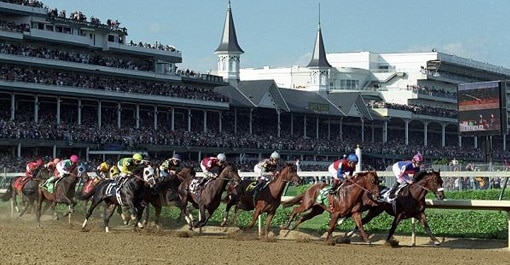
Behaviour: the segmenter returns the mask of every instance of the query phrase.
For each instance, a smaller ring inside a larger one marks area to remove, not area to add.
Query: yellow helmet
[[[115,178],[120,172],[117,166],[112,166],[109,171],[109,177],[111,178]]]
[[[143,156],[139,153],[135,153],[132,157],[133,159],[139,161],[143,160]]]
[[[108,163],[106,162],[101,163],[98,167],[98,171],[107,172],[110,167]]]

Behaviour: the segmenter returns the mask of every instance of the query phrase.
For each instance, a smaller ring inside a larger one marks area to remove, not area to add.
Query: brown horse
[[[227,162],[217,177],[208,181],[204,186],[204,187],[196,192],[191,191],[190,186],[194,178],[185,179],[179,186],[179,196],[180,200],[179,204],[182,212],[189,226],[189,229],[192,230],[196,227],[201,227],[205,225],[216,209],[217,209],[221,202],[221,197],[228,183],[232,181],[235,183],[239,183],[241,179],[238,173],[238,169],[234,164]],[[187,206],[190,201],[195,209],[199,209],[199,220],[196,226],[195,226],[193,218]]]
[[[186,179],[195,177],[196,173],[192,167],[185,167],[176,174],[163,178],[156,178],[161,180],[157,185],[157,190],[151,189],[145,194],[146,196],[144,200],[155,208],[155,217],[154,222],[159,229],[159,222],[162,209],[163,206],[172,207],[170,206],[175,206],[180,208],[179,201],[180,203],[178,189],[180,184]],[[144,223],[148,223],[149,215],[149,204],[145,209],[145,217]]]
[[[51,208],[55,208],[58,203],[63,203],[68,205],[68,211],[63,215],[66,216],[70,214],[74,211],[74,206],[76,205],[76,201],[74,199],[75,191],[75,187],[78,181],[82,174],[86,174],[86,169],[84,165],[80,165],[74,169],[71,173],[57,181],[56,180],[54,191],[55,192],[51,193],[44,187],[38,186],[38,191],[36,213],[36,218],[38,223],[38,227],[42,226],[40,222],[42,202],[45,201],[51,203]],[[70,218],[69,221],[70,224]]]
[[[266,224],[263,236],[267,239],[272,219],[281,203],[281,197],[286,186],[290,182],[297,184],[300,180],[297,171],[296,165],[292,164],[287,164],[282,167],[280,171],[276,173],[274,178],[263,190],[259,192],[254,201],[252,192],[247,189],[254,181],[246,179],[242,181],[240,185],[237,186],[234,192],[230,194],[230,198],[226,207],[224,220],[221,225],[224,226],[228,220],[228,214],[231,207],[235,205],[234,219],[236,218],[237,210],[240,209],[248,211],[255,210],[252,216],[252,220],[246,229],[251,229],[257,220],[258,216],[263,213],[267,213]]]
[[[39,182],[36,177],[36,176],[42,167],[40,167],[34,171],[34,177],[29,178],[25,178],[21,176],[16,177],[9,180],[9,185],[7,189],[5,194],[1,197],[2,201],[7,201],[10,199],[12,200],[12,204],[20,217],[28,210],[32,210],[34,203],[37,198],[37,189]],[[20,198],[23,209],[20,211],[17,200],[18,195]]]
[[[425,231],[436,246],[441,244],[432,233],[426,219],[425,210],[426,206],[425,197],[428,192],[433,192],[438,200],[444,199],[443,181],[439,172],[431,170],[433,171],[421,171],[414,178],[413,183],[404,187],[398,191],[397,197],[391,202],[382,202],[377,206],[371,207],[365,217],[361,220],[363,225],[371,221],[371,220],[383,212],[387,213],[395,217],[386,240],[387,243],[391,243],[390,240],[391,240],[397,226],[402,219],[415,218],[419,220]],[[350,236],[361,226],[357,223],[357,227],[346,235]]]
[[[299,203],[300,205],[294,208],[285,226],[288,229],[290,225],[298,214],[302,213],[311,209],[309,213],[303,215],[291,229],[295,229],[299,224],[316,216],[326,211],[330,212],[330,220],[328,232],[325,240],[327,241],[332,233],[336,225],[339,218],[347,217],[351,216],[360,229],[361,236],[365,242],[370,243],[368,235],[362,228],[361,215],[367,202],[364,202],[363,197],[367,195],[373,205],[377,205],[376,200],[379,195],[379,180],[375,171],[369,171],[365,172],[358,172],[350,179],[346,181],[335,195],[327,196],[323,196],[323,199],[318,200],[318,196],[321,195],[321,191],[327,184],[317,184],[313,185],[302,194],[297,196],[290,200],[282,202],[284,207],[295,205]]]

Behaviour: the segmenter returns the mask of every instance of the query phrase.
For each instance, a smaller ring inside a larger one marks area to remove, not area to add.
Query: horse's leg
[[[113,214],[114,214],[116,206],[115,204],[107,204],[105,207],[104,212],[103,223],[104,221],[105,231],[107,233],[109,233],[109,221]],[[117,206],[119,207],[121,207],[122,206]]]
[[[401,214],[397,214],[394,218],[392,224],[391,229],[390,227],[389,233],[387,237],[386,242],[388,242],[389,243],[392,238],[395,231],[397,227],[401,220]]]
[[[194,227],[194,222],[193,217],[189,209],[188,208],[188,194],[185,194],[182,199],[180,207],[181,207],[181,213],[184,217],[189,226],[189,230],[192,231]]]
[[[338,218],[339,218],[339,213],[335,212],[332,212],[330,218],[329,227],[325,240],[326,243],[329,239],[336,226]]]
[[[319,206],[313,206],[311,211],[308,213],[300,217],[296,223],[290,230],[293,230],[297,228],[303,222],[313,218],[314,217],[323,213],[325,209]],[[307,209],[301,209],[304,211],[309,210]]]
[[[272,219],[275,213],[273,212],[268,212],[266,218],[266,222],[265,229],[263,233],[265,234],[263,235],[266,240],[269,238],[269,232]]]
[[[432,241],[434,245],[440,245],[441,243],[433,234],[430,228],[426,219],[425,212],[420,212],[415,218],[419,220],[425,231],[428,235]]]
[[[361,237],[365,242],[370,244],[371,243],[369,239],[369,237],[365,230],[363,228],[363,224],[360,212],[356,212],[352,214],[352,218],[357,226]]]
[[[85,219],[82,225],[82,230],[84,230],[90,217],[93,213],[94,209],[103,201],[100,199],[96,199],[99,197],[93,197],[90,207],[87,210],[86,214]]]
[[[43,198],[44,195],[39,191],[38,197],[37,197],[36,214],[36,218],[38,225],[39,229],[41,226],[40,220],[41,214],[41,210]]]
[[[261,210],[259,208],[255,208],[254,212],[253,213],[251,222],[249,223],[245,229],[246,230],[248,230],[252,228],[257,220],[258,216],[261,214]]]
[[[366,215],[366,216],[361,219],[361,225],[364,225],[368,223],[374,218],[381,214],[384,211],[380,208],[379,207],[375,208],[371,208]],[[357,224],[354,229],[349,232],[346,233],[345,236],[350,237],[359,230],[359,228]]]
[[[20,211],[17,203],[17,192],[15,188],[13,186],[11,194],[11,198],[12,204],[17,213],[21,212]]]
[[[228,223],[229,212],[231,208],[234,204],[234,201],[232,197],[228,202],[226,206],[223,220],[220,226],[223,227]]]
[[[158,206],[154,206],[155,210],[155,214],[154,221],[155,221],[156,227],[159,231],[160,227],[160,218],[162,209],[162,205],[160,204],[156,205]]]

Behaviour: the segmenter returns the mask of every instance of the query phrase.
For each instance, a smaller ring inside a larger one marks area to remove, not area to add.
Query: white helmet
[[[270,158],[274,160],[278,160],[280,159],[280,155],[275,151],[270,155]]]
[[[217,159],[223,162],[227,161],[226,160],[226,155],[224,153],[220,153],[217,155]]]

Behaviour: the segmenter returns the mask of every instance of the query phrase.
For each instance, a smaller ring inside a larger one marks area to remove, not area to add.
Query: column
[[[364,120],[362,116],[361,119],[361,137],[362,143],[365,142],[364,135]]]
[[[307,136],[306,120],[306,115],[304,115],[303,122],[304,130],[303,134],[303,138],[306,138]]]
[[[253,107],[251,110],[250,108],[249,119],[249,132],[251,136],[253,133],[252,129],[253,130],[252,126],[253,128],[253,109],[254,111]]]
[[[442,128],[442,147],[445,147],[446,145],[446,141],[445,137],[446,131],[445,133],[446,124],[444,123],[441,124]]]
[[[80,99],[78,99],[78,125],[81,125],[82,107],[83,109],[82,100]]]
[[[316,119],[316,139],[319,139],[319,117],[317,114]]]
[[[408,145],[409,143],[409,124],[410,120],[404,120],[405,124],[405,145]]]
[[[474,148],[478,148],[478,137],[477,136],[473,136],[474,140]]]
[[[136,104],[136,114],[135,112],[136,120],[136,125],[135,125],[138,130],[140,127],[140,108],[139,104]]]
[[[102,126],[102,119],[101,115],[102,111],[102,105],[101,101],[98,101],[98,108],[97,112],[98,122],[98,127],[101,128]]]
[[[158,126],[157,122],[158,118],[158,107],[156,106],[154,106],[154,116],[153,114],[154,119],[153,124],[154,130],[158,130]]]
[[[382,133],[382,137],[383,143],[387,143],[388,139],[388,122],[386,119],[383,123]]]
[[[121,126],[121,105],[119,102],[117,105],[117,126],[120,130]]]
[[[331,117],[328,117],[328,134],[327,139],[330,140],[331,138]]]
[[[344,117],[340,118],[339,127],[339,133],[340,139],[343,139],[343,118]]]
[[[461,147],[462,147],[462,136],[458,136],[458,146]]]
[[[15,118],[15,95],[13,92],[11,95],[11,112],[10,119],[12,122]]]
[[[60,97],[57,97],[57,124],[60,124],[61,122],[61,103],[62,99],[61,101]]]
[[[219,133],[222,133],[222,115],[223,115],[221,111],[218,111],[219,127]]]
[[[171,130],[174,131],[175,129],[175,108],[172,108],[171,113]]]
[[[427,146],[428,138],[428,126],[429,122],[427,121],[425,122],[424,123],[424,146]]]
[[[187,130],[189,132],[191,132],[191,120],[192,116],[191,109],[188,109],[188,115]]]
[[[293,136],[294,119],[294,114],[291,114],[290,121],[290,128],[291,126],[290,131],[291,129],[290,135]]]
[[[38,114],[39,106],[40,102],[39,104],[39,99],[37,95],[35,95],[34,98],[34,122],[37,123],[38,123]]]
[[[278,108],[277,111],[277,137],[281,137],[281,112]]]

